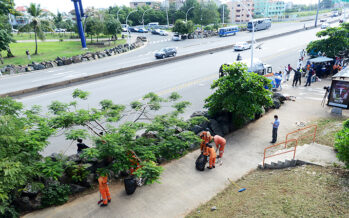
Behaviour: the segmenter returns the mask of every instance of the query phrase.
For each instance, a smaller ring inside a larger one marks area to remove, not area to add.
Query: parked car
[[[180,41],[181,39],[180,35],[179,34],[175,34],[174,36],[173,34],[172,40],[175,41]]]
[[[237,51],[241,51],[246,50],[251,48],[251,44],[250,44],[246,42],[239,42],[234,45],[234,50]]]
[[[324,18],[320,19],[320,22],[322,23],[328,21]]]
[[[163,59],[170,56],[176,56],[177,51],[176,48],[164,48],[162,49],[158,52],[155,53],[155,57],[158,59],[161,58]]]
[[[161,31],[159,32],[161,36],[167,36],[168,34],[168,32],[163,30],[159,30]]]
[[[148,33],[148,30],[144,28],[141,28],[137,31],[140,33]]]
[[[343,23],[345,21],[343,19],[339,19],[339,23]]]
[[[12,29],[13,34],[14,33],[18,33],[18,30],[16,29]]]
[[[160,35],[160,31],[162,30],[159,29],[154,29],[150,32],[155,35]]]
[[[321,28],[321,29],[325,29],[331,26],[327,23],[322,23]]]

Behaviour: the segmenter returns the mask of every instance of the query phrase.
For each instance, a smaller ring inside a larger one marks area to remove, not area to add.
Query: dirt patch
[[[237,188],[230,184],[225,190],[217,195],[207,203],[192,211],[187,217],[349,217],[349,170],[331,167],[327,168],[316,166],[300,166],[302,167],[292,168],[281,170],[257,170],[250,173],[236,183],[241,187],[246,188],[246,191],[239,193]],[[215,206],[216,210],[210,211]]]

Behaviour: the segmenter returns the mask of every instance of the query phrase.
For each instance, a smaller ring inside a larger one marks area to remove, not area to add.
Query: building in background
[[[186,0],[168,0],[169,4],[175,4],[177,10],[179,10],[183,5],[185,1]]]
[[[286,5],[284,1],[274,0],[254,0],[254,8],[255,16],[258,17],[267,17],[279,19],[285,16]]]
[[[153,0],[135,0],[130,2],[130,6],[131,8],[135,8],[139,7],[148,6],[155,9],[159,9],[161,4],[161,1]]]
[[[285,5],[285,9],[288,10],[293,8],[293,2],[287,2]]]
[[[231,23],[244,23],[248,22],[251,18],[250,19],[249,11],[253,17],[254,10],[254,4],[253,0],[243,0],[239,1],[235,0],[233,0],[225,3],[230,11],[230,13],[229,15]],[[242,6],[243,3],[246,7],[246,8]],[[247,7],[247,11],[246,9]]]

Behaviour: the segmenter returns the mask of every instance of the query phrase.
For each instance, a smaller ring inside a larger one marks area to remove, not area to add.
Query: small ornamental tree
[[[271,89],[270,80],[255,73],[248,72],[246,65],[239,63],[235,63],[228,66],[224,66],[223,70],[226,75],[213,82],[211,89],[215,90],[213,94],[206,99],[204,107],[208,108],[210,115],[216,115],[225,112],[230,112],[232,115],[236,125],[240,126],[244,124],[245,122],[254,118],[256,114],[260,114],[263,112],[263,108],[269,108],[273,105],[270,88]],[[269,86],[269,90],[264,88]]]
[[[338,151],[337,156],[337,157],[339,160],[344,162],[347,168],[349,168],[349,119],[343,123],[343,129],[340,131],[336,133],[335,145],[334,146],[337,151]]]

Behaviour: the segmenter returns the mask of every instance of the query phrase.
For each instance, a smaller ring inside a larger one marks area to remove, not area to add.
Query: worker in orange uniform
[[[215,168],[216,157],[216,153],[213,147],[211,147],[213,146],[209,144],[205,145],[207,146],[207,153],[209,156],[209,166],[206,168],[210,169]]]
[[[99,186],[99,190],[102,196],[103,202],[104,203],[99,206],[104,207],[108,205],[108,202],[111,202],[111,198],[108,185],[108,178],[106,173],[101,173],[98,179]]]
[[[226,140],[222,137],[218,135],[215,135],[213,138],[214,141],[216,145],[217,151],[219,148],[219,152],[218,159],[223,157],[224,149],[226,144]]]
[[[200,138],[202,139],[200,147],[201,151],[204,155],[208,155],[205,153],[207,153],[206,149],[207,151],[206,145],[211,142],[213,138],[210,133],[209,131],[204,131],[200,134]]]

